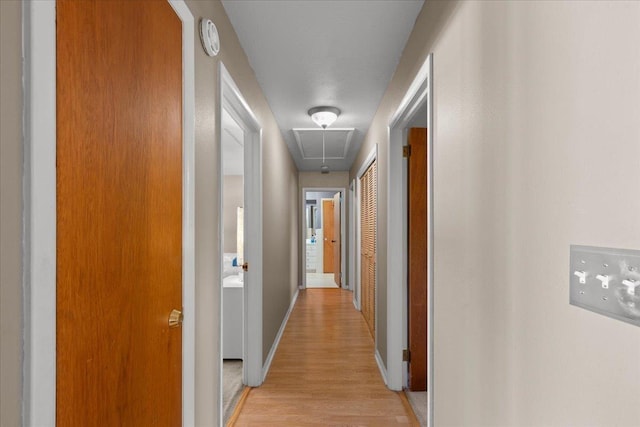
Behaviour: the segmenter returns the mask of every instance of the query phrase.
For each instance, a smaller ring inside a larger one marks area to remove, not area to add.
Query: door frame
[[[344,248],[345,242],[345,231],[346,227],[345,220],[345,212],[346,188],[342,187],[303,187],[301,190],[301,222],[300,246],[302,265],[301,264],[302,280],[299,289],[306,289],[306,210],[306,192],[340,192],[342,201],[340,209],[340,215],[341,221],[340,232],[342,245],[341,250],[341,270],[343,287],[340,289],[349,289],[350,283],[344,281],[350,276],[345,274],[346,256]]]
[[[402,350],[408,347],[407,335],[408,327],[407,267],[406,263],[398,263],[397,259],[407,260],[407,162],[403,159],[402,148],[406,143],[409,123],[422,106],[427,105],[427,199],[428,213],[427,224],[428,240],[427,244],[428,256],[427,278],[428,318],[427,354],[428,360],[427,372],[428,394],[428,425],[433,426],[434,384],[433,380],[434,352],[433,344],[434,318],[434,232],[433,149],[434,145],[433,118],[433,54],[429,54],[411,84],[388,126],[390,149],[388,159],[388,197],[387,216],[388,238],[387,269],[388,301],[388,344],[387,371],[388,387],[394,390],[401,390],[407,380],[407,363],[402,361]],[[401,191],[391,191],[394,189],[404,189]]]
[[[22,10],[23,14],[24,138],[24,197],[25,211],[23,280],[24,296],[24,308],[23,421],[25,426],[54,426],[56,422],[56,17],[56,2],[31,0],[23,2]],[[168,0],[182,22],[183,100],[183,243],[182,289],[184,313],[182,345],[182,422],[186,427],[195,423],[195,265],[194,261],[195,185],[195,93],[194,18],[184,0]]]
[[[356,239],[355,228],[356,220],[355,201],[356,181],[354,178],[350,183],[348,191],[348,221],[349,225],[348,230],[348,266],[349,264],[348,273],[348,284],[347,289],[353,291],[353,295],[354,307],[355,305],[355,289],[356,277],[355,266],[355,245]]]
[[[219,230],[223,230],[223,219],[222,184],[223,180],[222,163],[222,110],[226,110],[244,131],[244,208],[245,236],[251,236],[251,239],[245,239],[245,261],[249,263],[249,274],[245,275],[243,298],[244,311],[243,316],[244,328],[243,347],[243,384],[253,387],[261,386],[263,380],[262,347],[262,286],[263,264],[262,253],[263,241],[262,204],[262,127],[223,63],[219,62],[219,106],[215,114],[215,123],[217,136],[218,180],[218,194]],[[223,290],[222,281],[223,267],[222,263],[223,245],[222,237],[219,241],[220,285],[220,339],[219,378],[222,378],[222,347],[223,319],[222,300]],[[219,386],[219,403],[221,422],[223,414],[222,380]]]

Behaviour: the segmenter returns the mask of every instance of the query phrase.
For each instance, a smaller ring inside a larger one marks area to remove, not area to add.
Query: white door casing
[[[25,426],[55,426],[56,422],[56,4],[52,1],[23,1],[24,106],[23,119],[24,124],[25,212],[24,265],[23,279],[25,307],[24,311],[23,420]],[[183,426],[194,426],[195,348],[195,275],[194,253],[195,139],[194,133],[195,108],[194,19],[184,0],[168,0],[182,22],[183,54],[183,257],[182,279],[184,318],[183,322],[182,391]]]
[[[407,260],[407,172],[406,163],[403,159],[402,148],[407,142],[407,127],[422,106],[427,105],[427,206],[428,210],[427,227],[428,239],[427,243],[428,261],[427,271],[428,327],[427,345],[428,423],[429,427],[433,426],[434,378],[433,338],[434,322],[434,274],[433,267],[434,255],[433,232],[434,228],[433,203],[433,149],[434,145],[433,118],[433,54],[429,54],[411,84],[389,124],[388,189],[387,222],[388,238],[387,267],[387,308],[388,312],[387,329],[387,371],[388,387],[393,390],[401,390],[405,384],[407,364],[402,361],[402,351],[408,345],[407,336],[408,304],[407,289],[407,263],[397,262],[397,258]]]
[[[245,240],[245,260],[249,265],[249,270],[245,277],[244,290],[244,299],[243,384],[254,387],[262,385],[262,274],[263,270],[262,249],[262,129],[257,119],[224,65],[220,61],[219,72],[219,107],[215,115],[218,143],[218,160],[222,162],[221,149],[222,132],[221,117],[223,108],[240,125],[244,133],[244,235],[252,237]],[[223,230],[222,217],[222,164],[218,163],[220,229]],[[222,303],[222,273],[223,269],[221,264],[220,273],[220,300]],[[220,307],[220,338],[222,342],[222,307]],[[222,384],[221,382],[218,403],[222,409]],[[220,358],[220,378],[222,378],[222,352]],[[220,239],[220,255],[224,251]]]

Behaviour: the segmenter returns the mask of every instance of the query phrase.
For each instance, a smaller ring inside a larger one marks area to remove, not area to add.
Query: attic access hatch
[[[355,128],[328,128],[324,130],[325,134],[325,159],[330,160],[341,160],[346,158]],[[323,156],[322,149],[323,151],[322,136],[323,130],[318,128],[294,128],[292,130],[303,159],[308,160],[322,160]]]

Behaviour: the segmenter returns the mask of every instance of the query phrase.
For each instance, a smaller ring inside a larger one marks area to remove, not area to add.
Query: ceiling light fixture
[[[317,106],[319,107],[314,107],[308,110],[308,114],[315,123],[319,126],[325,129],[333,124],[340,114],[341,112],[338,108],[334,107],[324,106]]]
[[[319,171],[323,174],[328,174],[330,171],[329,167],[325,164],[325,129],[335,122],[341,112],[337,107],[319,106],[318,107],[314,107],[308,110],[308,114],[315,123],[322,128],[322,140],[323,156],[322,165]]]

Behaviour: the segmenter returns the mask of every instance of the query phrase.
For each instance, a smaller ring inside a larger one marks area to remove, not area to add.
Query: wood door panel
[[[167,321],[170,310],[182,305],[182,23],[167,1],[82,1],[58,0],[57,5],[57,365],[56,418],[59,426],[146,425],[181,425],[182,343],[181,328],[169,329]]]
[[[408,274],[409,288],[408,292],[409,308],[409,347],[411,355],[411,360],[409,364],[409,388],[413,391],[426,391],[427,355],[427,264],[428,260],[427,247],[428,238],[427,233],[427,130],[423,128],[410,128],[408,139],[412,154],[409,156],[408,185],[409,200],[408,207],[409,216],[408,233],[409,252],[408,257]]]
[[[333,242],[335,233],[334,220],[334,212],[333,201],[329,199],[322,199],[322,210],[323,242],[323,273],[334,273],[334,244]]]
[[[342,287],[341,276],[342,276],[341,265],[341,208],[340,193],[335,193],[333,200],[333,222],[334,220],[333,228],[334,232],[332,241],[333,245],[333,261],[334,281],[338,287]]]
[[[375,334],[376,266],[377,225],[376,223],[377,207],[377,161],[374,161],[360,179],[361,237],[361,288],[362,296],[361,305],[362,313],[373,338]]]

